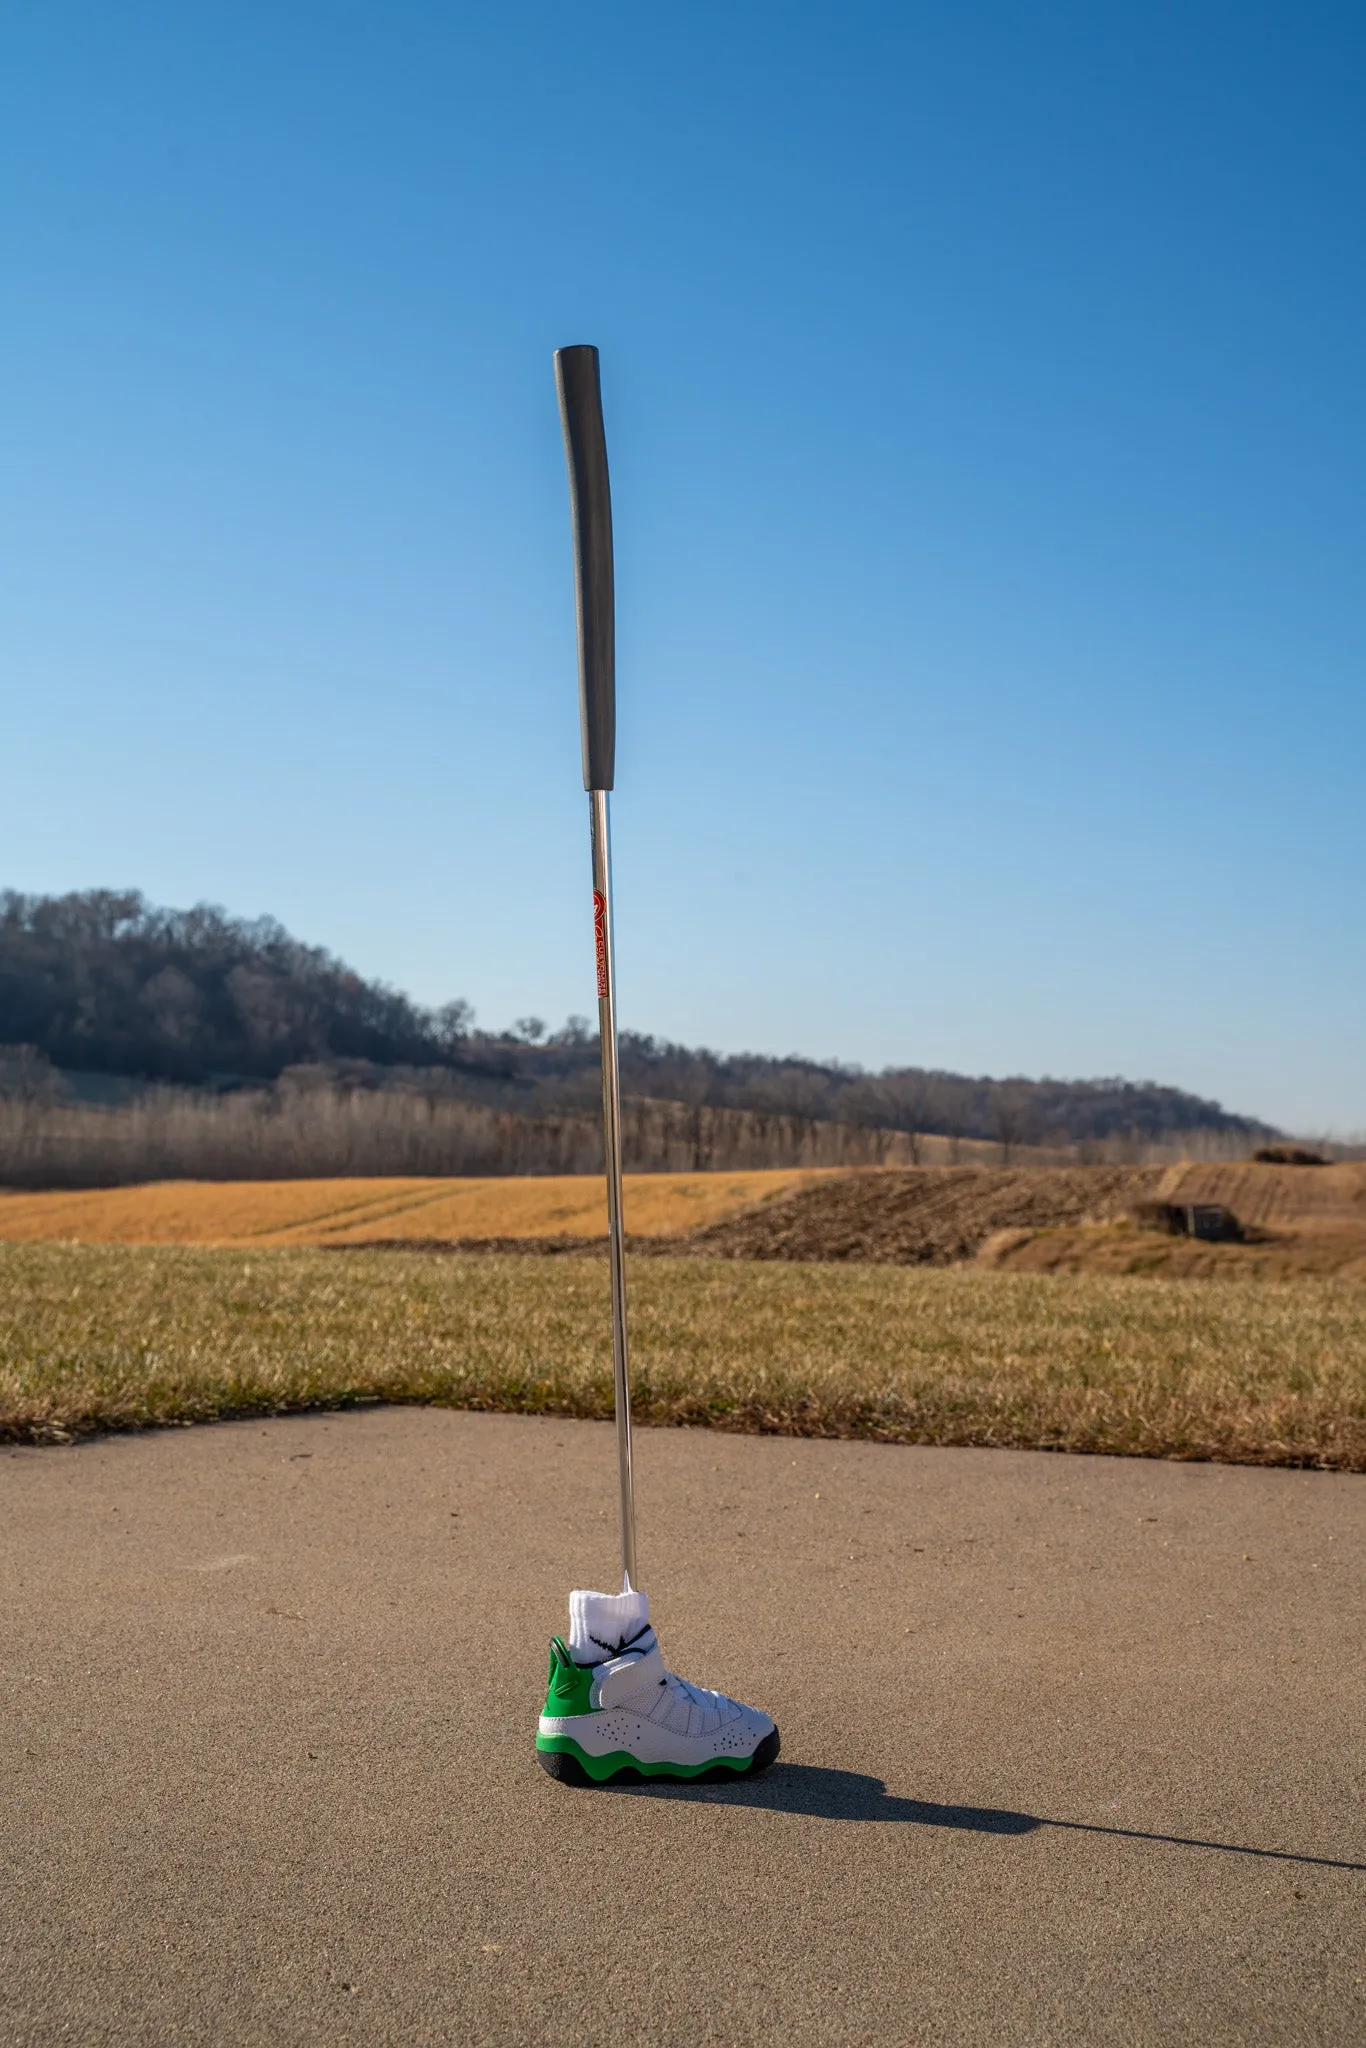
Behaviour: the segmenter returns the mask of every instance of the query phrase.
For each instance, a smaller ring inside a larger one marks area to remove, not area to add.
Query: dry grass
[[[605,1185],[596,1175],[451,1179],[413,1178],[219,1182],[172,1181],[150,1185],[66,1191],[0,1193],[0,1242],[71,1241],[90,1244],[331,1244],[418,1239],[472,1240],[509,1237],[606,1236]],[[627,1175],[624,1188],[627,1229],[642,1235],[670,1237],[714,1223],[795,1190],[822,1176],[819,1171],[781,1170]]]
[[[633,1262],[633,1335],[638,1416],[645,1422],[946,1444],[999,1445],[1366,1470],[1366,1290],[1331,1282],[1292,1281],[1276,1288],[877,1266],[678,1260]],[[361,1253],[342,1259],[317,1250],[128,1249],[64,1246],[0,1247],[0,1437],[48,1442],[95,1430],[376,1401],[398,1401],[595,1417],[610,1414],[605,1267],[602,1259]]]

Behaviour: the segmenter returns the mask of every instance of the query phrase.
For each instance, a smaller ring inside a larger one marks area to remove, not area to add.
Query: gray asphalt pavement
[[[642,1567],[670,1663],[772,1710],[783,1729],[783,1761],[753,1787],[578,1792],[545,1777],[531,1752],[549,1637],[574,1583],[614,1586],[613,1440],[602,1425],[411,1410],[241,1423],[48,1450],[0,1449],[0,2039],[6,2043],[1360,2042],[1366,2038],[1366,1800],[1362,1594],[1366,1479],[1315,1474],[653,1431],[639,1438]]]

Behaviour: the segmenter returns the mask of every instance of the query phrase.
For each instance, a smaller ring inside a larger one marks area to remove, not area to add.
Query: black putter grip
[[[598,350],[581,344],[555,351],[555,367],[570,484],[576,581],[584,789],[604,791],[613,789],[615,745],[615,656],[613,551],[609,477],[600,387]]]

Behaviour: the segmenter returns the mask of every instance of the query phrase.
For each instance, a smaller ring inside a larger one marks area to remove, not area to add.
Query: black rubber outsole
[[[633,1766],[625,1766],[601,1780],[592,1778],[575,1756],[562,1752],[537,1750],[536,1754],[543,1769],[559,1782],[594,1789],[617,1785],[665,1783],[680,1786],[702,1783],[732,1783],[760,1775],[776,1761],[780,1752],[780,1733],[776,1728],[759,1743],[744,1767],[719,1764],[690,1778],[674,1777],[667,1773],[645,1774]]]

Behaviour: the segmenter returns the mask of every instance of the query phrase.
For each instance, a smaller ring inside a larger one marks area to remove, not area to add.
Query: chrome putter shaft
[[[635,1586],[635,1525],[625,1279],[619,1072],[614,993],[609,798],[605,790],[590,792],[594,922],[603,1094],[603,1128],[608,1218],[614,1377],[614,1400],[618,1458],[621,1542],[624,1590]]]

